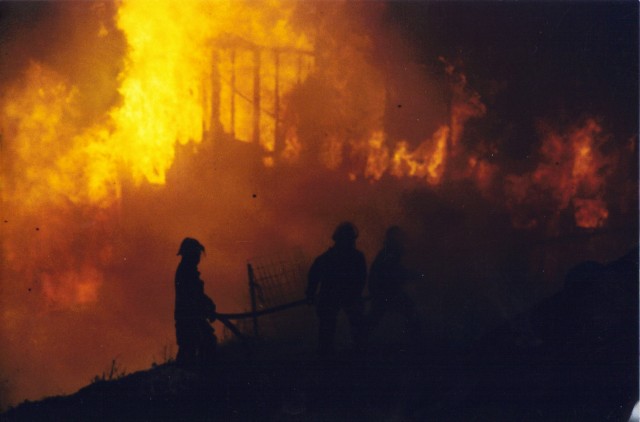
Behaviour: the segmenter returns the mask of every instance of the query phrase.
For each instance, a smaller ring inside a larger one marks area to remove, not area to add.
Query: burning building
[[[360,246],[371,260],[386,226],[399,222],[413,233],[412,264],[425,269],[431,284],[417,288],[433,331],[475,337],[496,321],[514,314],[559,289],[565,270],[584,259],[609,260],[622,255],[637,242],[637,5],[617,5],[603,14],[604,5],[524,5],[254,1],[122,2],[5,3],[1,6],[0,139],[2,146],[2,253],[0,378],[9,402],[69,391],[82,385],[117,355],[129,369],[146,367],[172,338],[172,279],[178,242],[187,235],[197,236],[210,251],[201,268],[208,288],[222,310],[243,309],[246,302],[244,264],[248,258],[269,250],[299,247],[311,256],[327,243],[332,226],[346,218],[361,226]],[[490,31],[475,17],[484,16],[497,27]]]

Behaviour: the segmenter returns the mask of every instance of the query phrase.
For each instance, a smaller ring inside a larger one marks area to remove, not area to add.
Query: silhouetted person
[[[403,288],[408,281],[417,279],[421,276],[405,267],[402,262],[405,254],[405,233],[397,226],[391,226],[386,232],[382,248],[372,263],[369,276],[369,291],[372,300],[369,318],[370,328],[376,328],[385,313],[390,312],[399,313],[406,318],[410,329],[415,330],[419,329],[419,319],[413,302],[408,296]]]
[[[342,222],[336,229],[332,237],[334,245],[321,255],[315,259],[309,271],[308,278],[307,297],[311,303],[315,302],[317,306],[317,314],[319,321],[319,352],[323,357],[333,352],[333,344],[337,322],[337,317],[340,310],[345,312],[350,322],[352,336],[358,350],[363,346],[365,332],[363,311],[362,292],[366,283],[366,275],[367,271],[365,257],[356,247],[355,243],[358,236],[357,228],[351,222]],[[318,287],[319,291],[316,298]]]
[[[176,360],[178,364],[189,365],[206,364],[211,362],[215,353],[217,342],[211,322],[215,320],[216,305],[204,292],[204,285],[197,267],[200,261],[201,255],[206,248],[195,239],[186,237],[182,242],[178,254],[183,257],[177,268],[175,278],[175,322],[177,343],[179,348]]]

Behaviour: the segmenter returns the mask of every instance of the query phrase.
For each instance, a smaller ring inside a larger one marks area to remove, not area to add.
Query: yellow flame
[[[387,172],[397,178],[410,177],[425,179],[430,185],[436,185],[440,183],[444,173],[450,131],[448,126],[441,126],[433,135],[431,139],[426,140],[412,150],[406,141],[397,142],[392,154],[385,142],[385,134],[381,131],[374,132],[368,142],[367,149],[367,160],[365,170],[365,176],[374,180],[378,180]]]
[[[216,70],[215,95],[219,97],[219,120],[223,130],[238,140],[246,142],[257,142],[267,151],[274,151],[281,135],[279,125],[282,97],[308,76],[313,64],[313,47],[307,35],[294,31],[290,23],[294,3],[270,1],[266,2],[229,2],[224,8],[218,3],[210,3],[222,26],[213,34],[214,56],[213,65]]]
[[[117,128],[110,142],[130,169],[136,181],[147,180],[152,183],[164,183],[166,171],[174,161],[174,143],[201,142],[203,129],[210,126],[210,116],[205,115],[205,97],[204,82],[211,78],[211,53],[210,44],[215,28],[215,20],[208,18],[206,3],[200,2],[179,3],[172,1],[124,1],[118,11],[117,22],[120,29],[125,33],[129,48],[126,68],[121,76],[123,80],[119,90],[123,98],[122,106],[110,113]]]
[[[426,179],[429,184],[434,185],[439,184],[444,172],[447,148],[450,130],[448,126],[441,126],[434,134],[432,138],[427,140],[417,147],[413,152],[409,151],[407,142],[398,142],[392,158],[392,174],[397,177],[408,176]]]
[[[20,215],[25,222],[39,217],[41,213],[68,215],[78,210],[94,215],[101,210],[113,216],[125,182],[163,184],[174,160],[176,145],[201,141],[208,135],[213,137],[218,129],[241,140],[255,141],[270,154],[263,159],[264,166],[273,166],[279,103],[293,87],[305,79],[313,67],[313,46],[306,35],[294,29],[291,22],[295,3],[276,1],[222,1],[125,0],[118,4],[116,23],[126,42],[126,52],[118,78],[117,101],[105,102],[105,110],[83,109],[85,96],[64,73],[37,62],[31,63],[20,80],[8,88],[2,99],[0,121],[2,137],[11,156],[10,169],[3,168],[2,197],[14,216]],[[51,263],[51,271],[32,271],[33,278],[42,280],[42,293],[53,302],[70,306],[96,301],[101,283],[101,264],[83,255],[74,260]],[[33,261],[24,256],[7,254],[7,261],[15,271],[23,272],[41,259],[56,255],[68,233],[84,242],[91,236],[68,227],[74,222],[47,221],[55,239],[39,245]],[[31,246],[17,231],[2,241],[4,249],[9,251]],[[106,42],[112,42],[110,31],[102,21],[94,30]],[[224,56],[236,54],[233,70],[225,68]],[[90,245],[98,255],[103,248],[99,245]],[[96,86],[96,93],[107,91],[101,86]],[[236,80],[233,86],[229,84],[233,74]],[[234,122],[229,121],[232,108]],[[259,106],[252,102],[259,97]]]
[[[18,195],[23,211],[34,211],[46,203],[94,203],[104,205],[107,197],[118,191],[112,153],[104,142],[108,135],[108,130],[98,128],[83,131],[77,127],[78,114],[77,89],[70,87],[55,71],[33,62],[26,71],[23,85],[11,89],[4,106],[3,123],[5,134],[12,142],[14,148],[13,165],[21,171],[21,177],[15,177],[14,194],[4,193],[10,201]]]
[[[283,96],[309,74],[312,46],[307,36],[294,31],[289,21],[295,4],[283,2],[190,1],[185,3],[168,0],[154,1],[134,0],[121,2],[117,15],[117,25],[124,34],[128,45],[124,68],[119,76],[121,101],[100,121],[88,127],[80,125],[78,119],[83,113],[76,101],[78,90],[53,71],[35,62],[29,67],[22,86],[14,87],[4,104],[5,136],[12,137],[20,160],[24,162],[28,201],[38,202],[56,193],[75,203],[98,203],[105,206],[119,197],[121,176],[130,175],[136,183],[145,181],[163,185],[167,170],[172,166],[176,143],[201,142],[206,131],[212,130],[212,119],[217,119],[225,131],[240,140],[257,141],[268,151],[275,150],[277,109]],[[233,69],[223,58],[234,54]],[[213,96],[218,96],[218,110],[214,110]],[[105,27],[98,29],[106,37]],[[261,98],[257,106],[254,98]]]
[[[378,181],[384,174],[389,166],[390,157],[389,156],[389,150],[385,144],[384,131],[375,131],[372,135],[368,142],[369,152],[368,150],[367,161],[365,171],[365,177],[371,178]]]
[[[435,149],[428,162],[427,168],[428,176],[428,181],[432,184],[438,184],[444,171],[444,165],[446,154],[447,142],[450,130],[447,126],[443,126],[434,134],[435,144]]]

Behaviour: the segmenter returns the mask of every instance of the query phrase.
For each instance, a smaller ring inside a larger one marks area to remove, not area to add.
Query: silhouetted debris
[[[474,365],[479,371],[480,383],[471,397],[465,402],[469,409],[459,408],[453,415],[466,420],[489,420],[496,417],[501,420],[511,414],[517,420],[587,420],[591,421],[620,420],[627,419],[638,396],[638,252],[635,248],[620,259],[605,265],[590,261],[575,266],[567,275],[563,290],[534,307],[529,313],[520,316],[516,322],[497,330],[482,341],[476,352]]]

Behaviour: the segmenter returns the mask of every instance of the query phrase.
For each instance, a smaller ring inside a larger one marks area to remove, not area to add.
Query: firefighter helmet
[[[196,239],[187,237],[182,242],[179,249],[177,255],[181,255],[183,256],[203,253],[205,250],[204,246]]]
[[[358,236],[358,230],[354,224],[350,222],[346,221],[339,224],[335,230],[332,236],[332,240],[335,242],[346,241],[351,241],[355,240]]]

